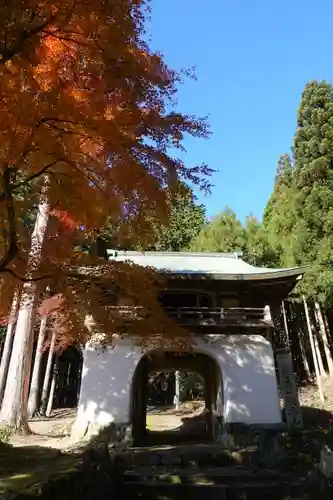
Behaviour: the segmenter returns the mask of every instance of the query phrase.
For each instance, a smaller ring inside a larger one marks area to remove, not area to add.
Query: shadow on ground
[[[304,425],[302,430],[261,430],[242,424],[230,425],[228,433],[232,435],[231,446],[238,448],[240,447],[257,446],[271,449],[273,441],[276,448],[284,448],[295,456],[304,454],[306,461],[319,460],[320,452],[323,445],[326,444],[333,449],[333,416],[331,412],[310,407],[302,407]],[[144,439],[144,446],[176,445],[198,443],[210,443],[209,435],[204,414],[188,417],[184,416],[181,420],[181,424],[178,428],[170,430],[154,431],[148,430]]]
[[[74,500],[78,498],[89,500],[93,498],[104,499],[118,499],[110,454],[107,446],[89,447],[89,446],[73,449],[71,453],[63,453],[57,450],[44,447],[30,446],[24,448],[16,447],[1,443],[0,448],[0,498],[11,500],[20,500],[36,498],[43,500],[59,499]]]
[[[304,429],[289,431],[256,430],[248,426],[243,426],[230,430],[234,442],[228,449],[224,449],[222,445],[192,446],[196,443],[205,443],[205,426],[203,414],[190,418],[184,417],[180,428],[173,431],[151,433],[147,437],[145,452],[149,456],[154,451],[148,449],[149,445],[176,445],[175,449],[179,455],[181,444],[185,445],[190,462],[193,458],[195,448],[198,453],[198,463],[207,468],[211,467],[217,452],[227,454],[236,463],[240,463],[262,469],[273,469],[282,473],[292,470],[300,474],[305,474],[312,470],[315,463],[319,462],[321,448],[325,444],[333,448],[332,413],[308,407],[303,407]],[[16,491],[29,488],[34,485],[44,483],[52,476],[62,475],[75,469],[78,459],[77,454],[62,453],[61,451],[41,446],[14,447],[0,442],[0,494],[5,490]],[[203,448],[205,448],[205,459],[203,464]]]
[[[6,443],[0,442],[0,494],[6,490],[13,491],[24,490],[36,484],[47,481],[49,477],[59,473],[60,474],[67,472],[73,468],[77,460],[76,455],[65,454],[58,450],[39,446],[35,446],[15,447]]]

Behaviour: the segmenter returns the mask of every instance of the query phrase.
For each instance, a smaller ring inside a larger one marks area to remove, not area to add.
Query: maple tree
[[[183,162],[167,154],[169,146],[180,149],[185,133],[204,138],[208,133],[205,121],[169,111],[181,76],[167,67],[160,55],[151,53],[142,36],[148,5],[146,1],[120,0],[115,2],[59,0],[53,2],[16,0],[0,5],[0,98],[0,143],[1,147],[0,190],[1,233],[0,238],[0,270],[17,276],[24,277],[30,239],[23,221],[25,214],[36,206],[47,173],[49,179],[48,200],[52,213],[62,221],[73,221],[87,233],[95,233],[109,215],[129,218],[136,214],[136,225],[152,219],[167,217],[167,188],[180,176],[207,187],[207,182],[201,175],[210,172],[205,165],[186,167]],[[60,232],[52,237],[53,251],[57,244],[59,252],[53,252],[38,268],[31,279],[58,272],[65,262],[84,263],[85,256],[73,251],[73,245]]]
[[[80,341],[87,332],[84,322],[85,314],[91,310],[111,339],[114,332],[136,332],[135,324],[142,325],[142,319],[153,328],[162,312],[154,298],[154,272],[112,263],[96,268],[98,259],[79,251],[74,243],[96,235],[109,216],[135,221],[137,232],[141,227],[146,231],[147,221],[162,220],[168,217],[167,194],[180,178],[197,184],[205,190],[209,185],[206,176],[210,171],[206,165],[187,166],[175,156],[169,155],[169,149],[182,149],[183,136],[207,137],[207,121],[173,111],[174,98],[183,75],[168,68],[160,54],[152,53],[143,39],[145,21],[149,11],[149,2],[142,0],[53,0],[14,0],[0,4],[0,232],[1,312],[4,317],[10,309],[10,300],[19,281],[25,281],[26,297],[33,292],[35,299],[47,285],[57,293],[58,300],[48,312],[53,314],[61,342]],[[94,277],[122,295],[136,295],[140,303],[130,327],[124,325],[124,316],[105,307],[92,282]],[[30,244],[31,224],[27,224],[27,217],[35,217],[41,197],[46,200],[48,224],[35,256]],[[142,281],[147,285],[143,294]],[[149,314],[140,306],[147,306]],[[26,351],[25,361],[31,355]],[[89,280],[82,277],[88,272]]]
[[[20,248],[20,230],[18,218],[38,197],[45,172],[50,176],[49,202],[52,207],[63,212],[68,212],[87,229],[95,229],[100,226],[107,213],[154,211],[159,216],[163,213],[164,189],[171,179],[181,175],[198,182],[206,166],[185,167],[182,162],[168,155],[168,146],[180,147],[185,133],[203,137],[207,134],[206,122],[173,112],[166,112],[167,106],[173,98],[181,76],[167,68],[161,56],[151,53],[143,38],[146,1],[119,0],[115,2],[93,1],[17,1],[1,4],[1,43],[0,60],[1,82],[0,86],[1,108],[0,142],[1,146],[1,209],[3,222],[0,269],[10,269]],[[15,193],[23,186],[28,186],[23,198],[15,199]]]

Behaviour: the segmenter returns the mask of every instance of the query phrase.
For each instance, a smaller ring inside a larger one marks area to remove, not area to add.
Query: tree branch
[[[46,20],[42,21],[35,26],[28,30],[23,30],[20,34],[16,43],[13,43],[11,47],[5,47],[0,55],[0,65],[3,65],[15,56],[19,54],[22,50],[24,44],[34,36],[43,31],[46,27],[51,22],[55,19],[55,16],[52,16]]]
[[[6,267],[2,270],[0,266],[0,272],[5,273],[7,273],[11,275],[15,278],[24,283],[26,283],[41,282],[39,281],[50,279],[54,277],[53,275],[45,275],[33,278],[29,278],[23,277],[17,274],[16,273],[13,269]]]
[[[13,191],[23,186],[28,184],[33,180],[41,176],[42,175],[51,167],[62,160],[55,160],[50,163],[46,165],[39,171],[26,178],[17,184],[12,186],[11,189]],[[0,196],[0,200],[1,202],[1,198]]]
[[[54,165],[59,162],[65,161],[67,160],[63,160],[59,159],[55,160],[50,163],[46,165],[39,171],[27,177],[23,180],[18,183],[13,185],[9,185],[8,189],[12,192],[11,193],[15,191],[17,189],[25,185],[27,185],[33,180],[39,177],[45,173],[48,169]],[[4,189],[0,196],[0,202],[1,202],[5,201],[6,195],[6,193]]]

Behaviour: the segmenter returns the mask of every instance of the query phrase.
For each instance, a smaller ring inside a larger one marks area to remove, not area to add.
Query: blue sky
[[[181,88],[179,94],[179,110],[201,116],[208,115],[213,135],[209,140],[187,140],[185,144],[187,151],[185,159],[189,164],[205,161],[210,167],[220,170],[211,178],[214,185],[211,196],[207,198],[200,196],[200,201],[204,202],[210,217],[228,205],[233,208],[241,219],[251,212],[260,218],[272,189],[277,159],[281,154],[290,150],[295,130],[297,109],[304,86],[311,79],[333,80],[333,0],[270,0],[205,0],[152,0],[152,19],[148,26],[151,37],[151,47],[164,53],[167,64],[176,69],[196,65],[197,82],[187,81]]]

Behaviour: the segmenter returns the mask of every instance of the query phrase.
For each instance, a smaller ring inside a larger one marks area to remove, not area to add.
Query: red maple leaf
[[[80,225],[69,212],[64,210],[58,209],[57,208],[52,210],[51,215],[55,216],[60,222],[63,226],[69,229],[79,229]]]

